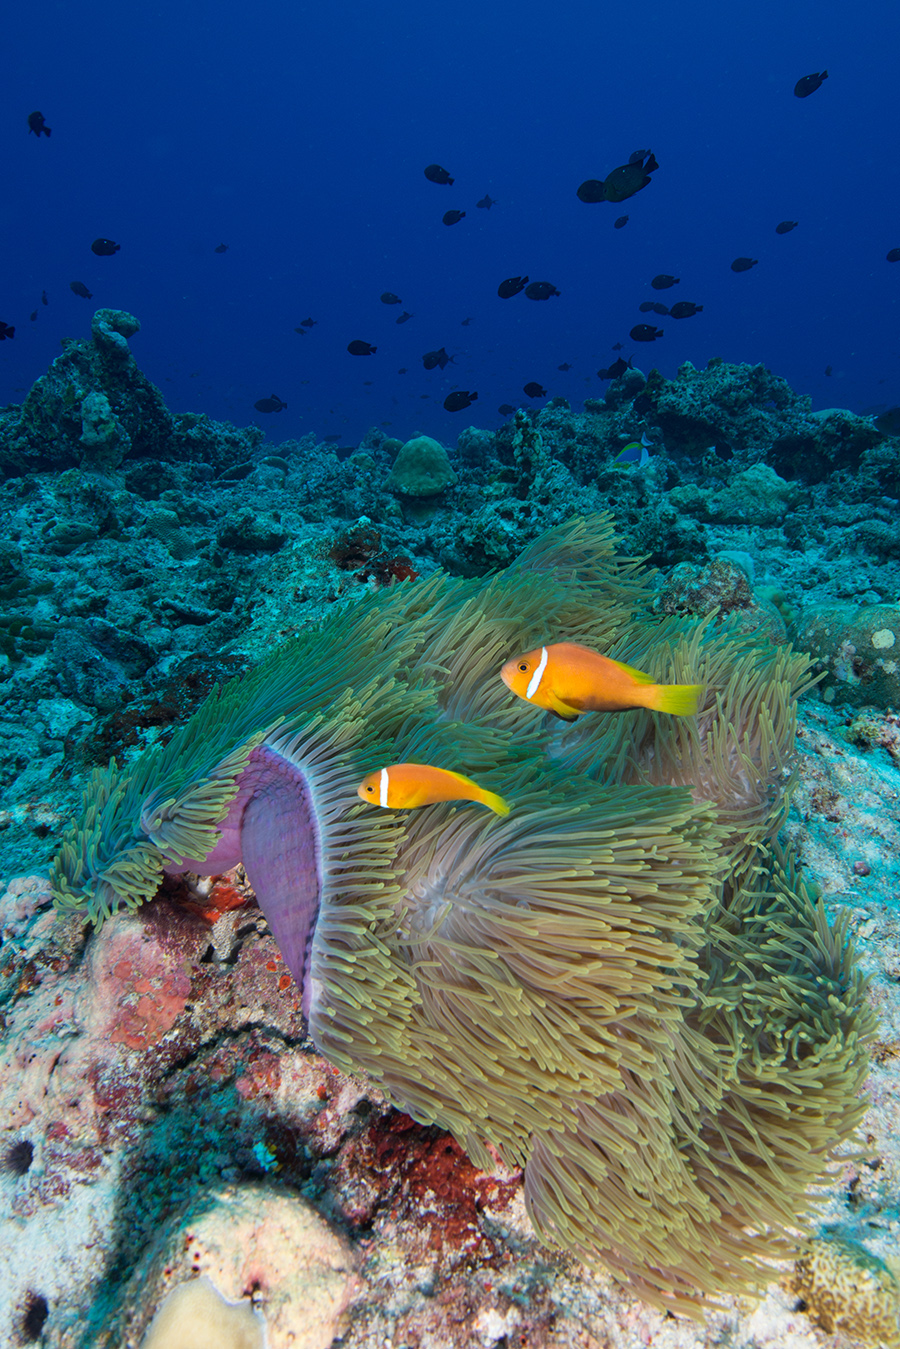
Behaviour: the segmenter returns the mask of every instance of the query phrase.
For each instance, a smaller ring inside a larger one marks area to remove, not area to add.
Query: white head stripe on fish
[[[541,647],[541,656],[540,661],[527,687],[526,696],[529,699],[533,698],[540,686],[541,682],[548,660],[548,652],[546,646]]]
[[[380,773],[380,806],[384,808],[388,807],[388,798],[389,776],[387,768],[383,768]]]

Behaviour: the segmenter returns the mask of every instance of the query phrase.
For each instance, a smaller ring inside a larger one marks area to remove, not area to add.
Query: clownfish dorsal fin
[[[618,669],[632,678],[636,683],[644,685],[654,684],[657,682],[653,676],[646,673],[619,661],[611,661]]]

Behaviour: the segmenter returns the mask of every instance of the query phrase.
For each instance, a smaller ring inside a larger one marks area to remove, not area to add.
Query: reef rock
[[[884,710],[900,706],[900,608],[892,605],[873,604],[860,606],[834,605],[815,609],[804,615],[798,626],[796,645],[814,658],[816,667],[825,672],[820,688],[824,702],[855,707],[871,706]]]
[[[422,435],[407,441],[398,453],[386,483],[388,489],[403,496],[417,498],[428,498],[438,495],[448,487],[456,485],[458,479],[442,445],[431,437]]]
[[[167,457],[174,427],[160,391],[140,372],[126,340],[141,329],[137,318],[120,310],[100,309],[94,316],[91,340],[64,340],[64,353],[53,362],[48,373],[36,380],[20,409],[13,409],[0,426],[0,471],[13,475],[55,467],[109,467],[129,456]]]
[[[350,1246],[298,1195],[254,1184],[231,1184],[203,1194],[163,1228],[146,1251],[123,1295],[119,1318],[123,1328],[144,1325],[149,1312],[159,1309],[142,1344],[145,1349],[196,1349],[197,1329],[214,1318],[219,1337],[208,1342],[220,1349],[329,1349],[338,1333],[340,1317],[354,1289],[356,1258]],[[250,1289],[262,1315],[254,1315],[248,1293]]]

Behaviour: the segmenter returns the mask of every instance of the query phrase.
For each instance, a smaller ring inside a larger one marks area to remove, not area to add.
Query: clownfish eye
[[[524,673],[528,671],[529,667],[528,663],[523,661],[518,664],[519,671]]]
[[[374,788],[371,784],[366,787],[366,790],[368,794],[372,794],[374,792]]]

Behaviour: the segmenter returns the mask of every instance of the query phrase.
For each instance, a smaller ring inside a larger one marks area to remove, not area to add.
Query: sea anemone
[[[240,860],[303,995],[313,1041],[338,1067],[368,1073],[400,1109],[449,1129],[478,1165],[491,1166],[492,1152],[524,1168],[526,1200],[540,1236],[612,1271],[656,1304],[695,1313],[701,1296],[756,1287],[812,1203],[809,1190],[862,1115],[858,1092],[873,1022],[843,929],[833,929],[774,841],[790,789],[794,702],[808,682],[804,658],[755,643],[707,620],[651,620],[649,587],[636,562],[615,557],[610,518],[594,516],[550,531],[501,575],[469,582],[441,575],[389,587],[341,610],[211,697],[169,743],[129,766],[96,771],[54,865],[55,903],[101,918],[152,898],[163,870],[219,871]],[[508,656],[548,639],[581,641],[670,681],[704,683],[708,690],[696,720],[642,712],[589,717],[566,729],[508,694],[497,673]],[[361,776],[404,758],[463,771],[511,801],[504,820],[453,802],[405,813],[369,809],[354,794]]]

